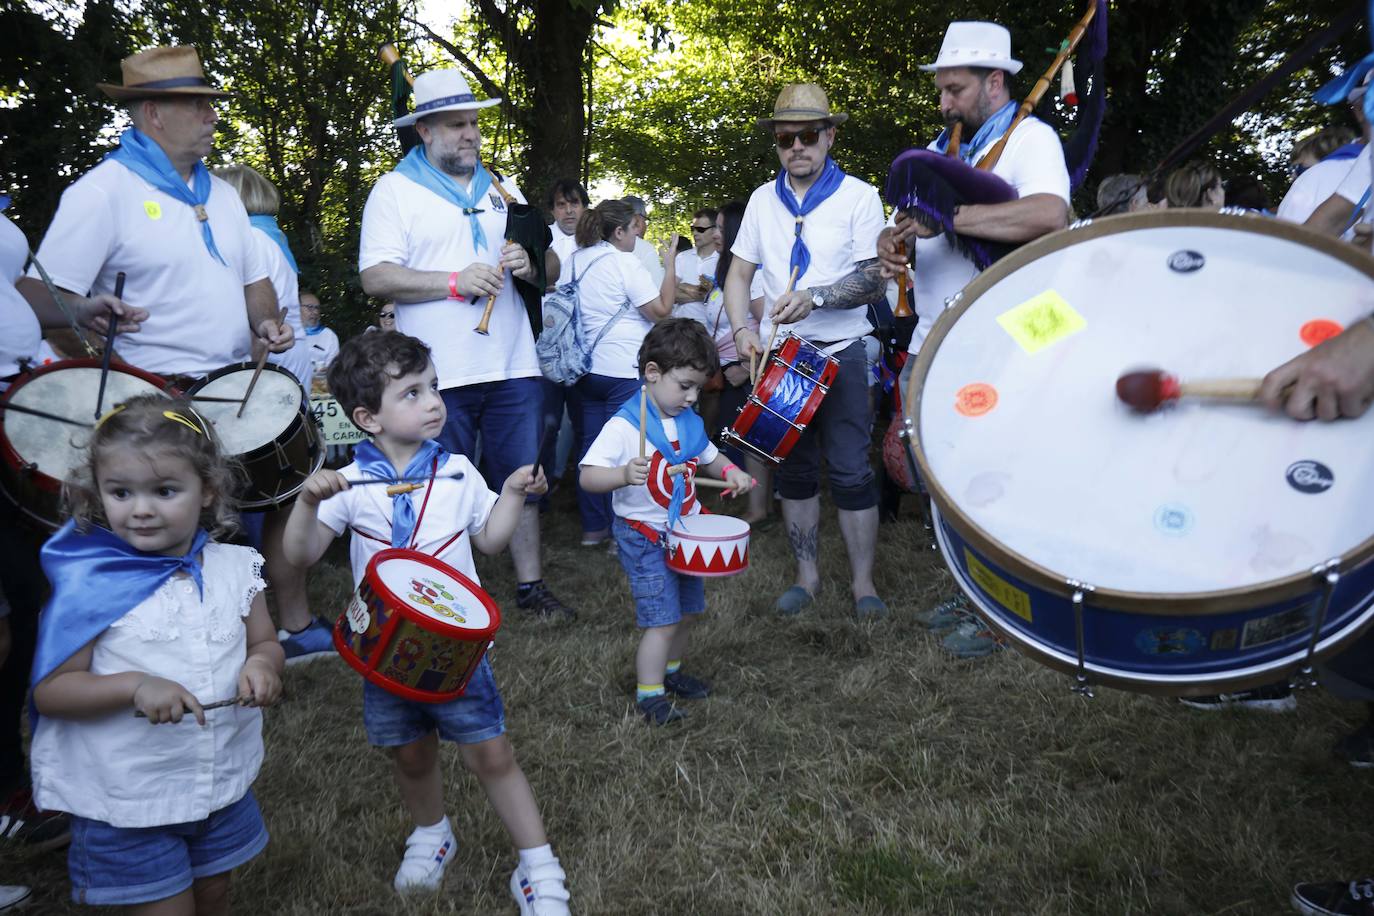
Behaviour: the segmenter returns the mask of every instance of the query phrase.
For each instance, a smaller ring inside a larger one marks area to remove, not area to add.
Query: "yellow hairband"
[[[162,415],[167,419],[182,424],[199,435],[204,436],[205,434],[202,428],[182,413],[171,410],[163,410]],[[95,425],[96,431],[109,419],[126,408],[126,404],[119,404],[101,416]]]

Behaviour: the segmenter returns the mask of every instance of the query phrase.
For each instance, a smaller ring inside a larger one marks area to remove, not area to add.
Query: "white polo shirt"
[[[627,300],[633,306],[610,329],[592,351],[590,373],[617,378],[638,378],[638,351],[653,322],[643,316],[638,307],[657,299],[660,289],[634,254],[618,250],[608,242],[602,241],[596,245],[575,251],[570,258],[579,279],[578,289],[584,339],[590,344]]]
[[[225,263],[221,264],[209,253],[193,208],[156,189],[119,163],[106,159],[66,189],[37,255],[57,286],[79,293],[113,293],[117,273],[126,273],[123,300],[150,313],[136,334],[117,336],[115,346],[123,359],[133,365],[161,375],[201,375],[251,357],[251,335],[243,287],[269,276],[243,205],[234,188],[213,175],[206,209],[215,243]]]
[[[312,363],[315,371],[326,371],[330,365],[338,356],[340,345],[336,332],[327,327],[321,326],[314,334],[305,333],[303,337],[305,344],[305,353]]]
[[[476,262],[497,266],[505,237],[507,213],[504,201],[494,185],[477,205],[484,210],[478,217],[487,241],[482,251],[475,250],[469,219],[461,208],[398,173],[390,171],[378,180],[366,202],[362,221],[359,264],[360,272],[381,263],[391,263],[419,271],[460,271]],[[441,388],[540,375],[524,303],[516,293],[514,280],[508,272],[494,307],[487,337],[475,332],[487,301],[474,302],[443,299],[397,304],[397,330],[423,340],[431,349]],[[502,185],[518,202],[525,202],[522,193],[508,180]]]
[[[19,373],[21,360],[36,360],[41,340],[41,326],[31,307],[15,287],[16,282],[22,273],[28,250],[27,241],[21,230],[7,217],[0,215],[0,379]]]
[[[1277,208],[1275,215],[1280,219],[1300,224],[1304,223],[1320,205],[1337,192],[1358,161],[1358,157],[1341,159],[1326,159],[1310,167],[1295,179]]]
[[[657,285],[662,283],[665,271],[661,260],[653,245],[642,238],[636,238],[633,254],[643,265],[653,281]]]
[[[694,247],[676,254],[675,263],[675,273],[679,283],[697,284],[702,276],[714,284],[716,267],[719,259],[719,252],[712,248],[708,255],[702,257]],[[706,325],[706,310],[704,301],[691,301],[674,304],[673,317],[684,317],[694,319]]]
[[[671,479],[665,474],[670,462],[646,439],[646,456],[650,462],[649,478],[643,486],[621,486],[612,492],[612,509],[618,517],[644,522],[662,532],[666,529],[668,507],[672,493]],[[613,468],[622,466],[639,455],[639,430],[621,417],[612,417],[606,423],[581,461],[582,466]],[[717,447],[708,443],[685,480],[686,489],[681,509],[682,516],[696,515],[702,511],[696,496],[694,481],[696,468],[710,464],[719,454]],[[665,417],[662,421],[664,432],[670,443],[677,444],[676,419]]]
[[[479,582],[471,551],[471,537],[482,530],[498,498],[468,459],[460,455],[451,455],[438,469],[436,478],[449,477],[461,472],[462,479],[436,479],[423,516],[419,520],[416,549],[432,556],[458,533],[463,532],[436,556],[475,582]],[[377,552],[390,547],[393,498],[385,494],[384,486],[361,486],[335,495],[319,504],[318,519],[340,536],[349,528],[356,529],[350,540],[350,559],[355,585],[362,580],[368,563]],[[427,484],[410,494],[418,517],[431,485]],[[355,461],[339,471],[348,479],[362,479],[364,475]]]
[[[832,284],[853,273],[856,263],[876,257],[876,240],[884,225],[882,206],[876,188],[848,174],[834,193],[804,219],[802,234],[810,253],[810,266],[796,281],[796,290]],[[734,255],[758,265],[764,281],[764,314],[759,333],[766,346],[772,332],[771,307],[786,290],[791,273],[790,258],[795,236],[795,218],[776,196],[773,180],[755,189],[748,203],[732,251]],[[782,327],[812,341],[831,343],[856,340],[873,330],[865,308],[844,309],[815,308],[804,320]]]
[[[1050,126],[1032,116],[1025,119],[1011,135],[1001,157],[991,171],[1014,187],[1020,198],[1042,193],[1054,195],[1070,203],[1070,182],[1059,137]],[[916,354],[936,319],[944,310],[946,300],[955,295],[977,275],[978,269],[942,236],[915,240],[915,267],[913,289],[913,307],[918,317],[918,322],[908,350]],[[975,165],[992,147],[998,138],[994,138],[978,153]]]
[[[559,259],[560,269],[560,276],[547,278],[552,286],[572,279],[567,270],[567,261],[577,246],[574,234],[564,234],[557,221],[549,225],[552,238],[550,248]]]

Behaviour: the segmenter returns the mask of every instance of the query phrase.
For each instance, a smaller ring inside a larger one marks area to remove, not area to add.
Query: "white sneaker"
[[[446,830],[442,839],[437,842],[426,839],[418,828],[408,838],[402,862],[395,876],[394,887],[399,892],[435,890],[440,886],[444,872],[456,848],[456,840],[450,828]]]
[[[566,876],[556,857],[551,861],[535,866],[528,870],[519,864],[511,876],[510,885],[511,892],[518,905],[521,916],[568,916],[570,910],[567,903],[571,896],[564,885]]]
[[[14,886],[0,885],[0,911],[16,910],[24,907],[31,896],[31,888],[24,886]]]

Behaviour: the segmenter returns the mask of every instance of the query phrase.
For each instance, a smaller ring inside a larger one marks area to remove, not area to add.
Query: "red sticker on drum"
[[[1309,347],[1314,347],[1333,337],[1337,336],[1343,331],[1343,327],[1337,322],[1325,319],[1317,319],[1305,323],[1300,330],[1300,339]]]
[[[957,412],[966,417],[976,417],[984,415],[994,409],[998,402],[998,394],[995,388],[988,384],[979,382],[966,385],[956,393],[955,408]]]

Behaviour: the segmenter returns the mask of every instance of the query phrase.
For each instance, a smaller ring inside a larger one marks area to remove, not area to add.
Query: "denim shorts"
[[[641,628],[669,626],[680,622],[684,614],[697,615],[705,610],[704,581],[699,577],[681,575],[665,567],[667,555],[663,547],[652,542],[617,516],[611,528],[617,544],[620,561],[627,574],[635,604],[637,625]]]
[[[160,900],[179,894],[192,886],[193,880],[225,873],[251,860],[266,847],[269,837],[251,789],[238,801],[196,822],[141,828],[118,828],[106,823],[73,815],[70,819],[71,839],[68,860],[74,902],[96,905],[128,905]]]
[[[497,737],[505,732],[504,707],[489,661],[484,656],[469,681],[464,695],[446,702],[429,703],[405,699],[369,682],[364,682],[363,720],[368,741],[376,747],[396,747],[412,743],[437,730],[442,739],[461,744],[474,744]]]

